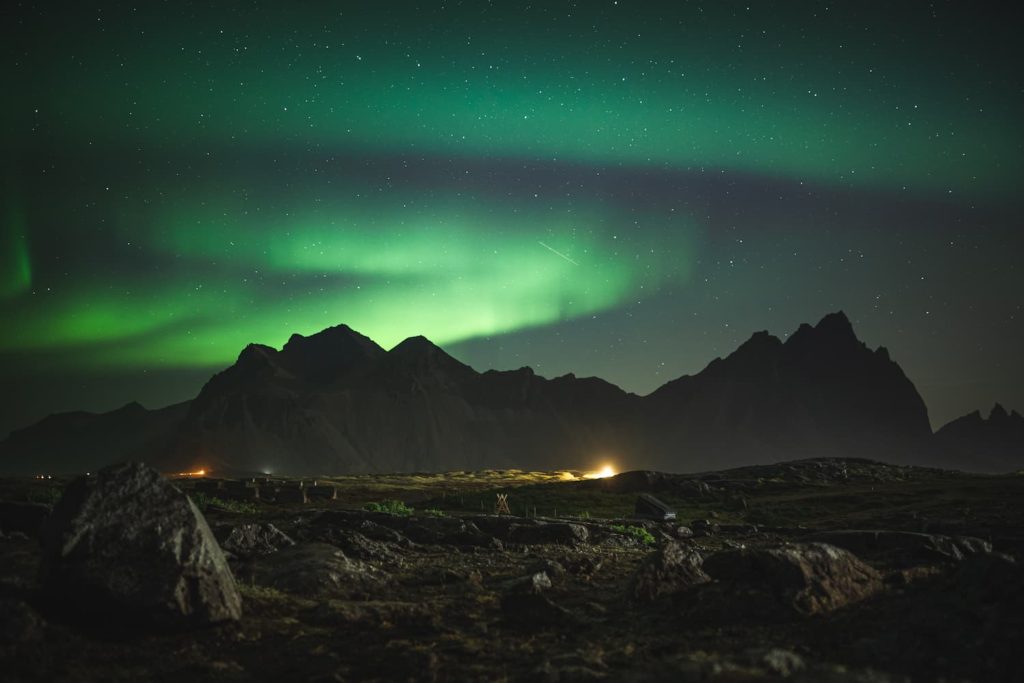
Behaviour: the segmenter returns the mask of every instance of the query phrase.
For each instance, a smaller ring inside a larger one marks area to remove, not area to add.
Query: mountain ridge
[[[109,413],[56,415],[14,433],[0,445],[0,468],[12,471],[55,471],[93,468],[105,458],[141,458],[172,472],[203,467],[231,471],[282,471],[305,474],[447,469],[589,467],[603,459],[666,470],[710,469],[821,455],[856,456],[866,453],[906,464],[926,463],[936,445],[923,399],[884,346],[872,350],[859,340],[848,317],[841,311],[826,315],[815,325],[803,324],[784,341],[764,331],[755,332],[731,354],[711,360],[699,373],[675,378],[643,397],[628,392],[598,377],[541,377],[530,369],[476,371],[421,335],[407,338],[388,351],[343,323],[309,336],[292,335],[281,350],[258,344],[246,345],[234,364],[211,377],[193,400],[151,412],[134,403]],[[956,459],[948,438],[941,452]]]

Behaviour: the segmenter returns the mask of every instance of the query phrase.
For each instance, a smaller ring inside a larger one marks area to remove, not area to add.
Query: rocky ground
[[[0,481],[0,676],[5,680],[268,680],[809,681],[1024,681],[1024,569],[1023,475],[979,476],[858,461],[816,460],[690,476],[636,473],[595,481],[560,481],[561,475],[503,473],[351,478],[316,482],[332,494],[272,499],[273,482],[264,482],[260,500],[249,497],[248,486],[165,480],[130,468],[75,483],[60,492],[64,482],[21,480]],[[678,508],[681,518],[670,523],[628,519],[639,492],[652,494]],[[496,493],[507,494],[514,515],[491,515]],[[189,492],[202,514],[177,491]],[[280,479],[279,490],[299,486]],[[384,496],[409,505],[383,504]]]

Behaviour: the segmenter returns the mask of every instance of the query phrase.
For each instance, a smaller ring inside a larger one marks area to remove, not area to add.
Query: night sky
[[[701,368],[763,328],[781,337],[833,310],[845,310],[864,342],[888,346],[929,405],[933,426],[996,401],[1024,410],[1024,271],[1021,266],[1024,95],[1018,22],[976,3],[850,3],[486,2],[209,3],[18,3],[3,10],[0,220],[0,380],[4,388],[0,435],[60,409],[111,409],[136,398],[151,408],[189,398],[250,341],[280,347],[289,337],[344,322],[387,347],[421,333],[478,369],[531,366],[542,375],[599,375],[637,394]]]

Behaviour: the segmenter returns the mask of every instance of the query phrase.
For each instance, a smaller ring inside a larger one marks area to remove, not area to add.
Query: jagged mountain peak
[[[820,332],[828,332],[856,338],[853,325],[844,311],[840,310],[825,315],[814,328]]]
[[[424,355],[437,353],[441,353],[447,355],[443,350],[423,335],[416,335],[405,339],[390,350],[388,353],[399,356],[406,355]]]
[[[700,374],[710,377],[720,377],[730,375],[758,375],[770,371],[778,362],[783,345],[781,340],[765,331],[759,331],[754,334],[734,351],[724,358],[715,358]],[[676,381],[686,381],[685,376]]]
[[[961,466],[961,462],[970,462],[973,466],[992,471],[1004,471],[1019,468],[1024,459],[1024,417],[1015,411],[1008,412],[1000,403],[996,403],[986,419],[979,410],[975,410],[942,426],[935,434],[936,441]]]
[[[779,338],[770,334],[767,330],[756,332],[745,342],[738,347],[729,357],[740,355],[763,355],[776,353],[781,347],[783,343]]]
[[[852,348],[864,345],[858,338],[849,319],[842,310],[825,315],[815,326],[805,323],[801,324],[795,333],[789,337],[785,344],[789,349],[808,349],[826,347],[830,347],[832,351]]]
[[[292,334],[288,341],[282,349],[282,353],[292,355],[314,353],[332,353],[359,350],[369,355],[379,355],[384,350],[368,337],[356,331],[344,324],[338,324],[311,335]]]
[[[112,412],[119,414],[125,414],[129,415],[143,413],[147,412],[147,410],[142,404],[137,401],[131,401]]]
[[[235,364],[237,365],[265,364],[280,352],[270,346],[254,343],[250,343],[240,352]]]
[[[327,327],[310,335],[305,335],[298,333],[291,334],[287,343],[300,342],[307,339],[323,339],[353,337],[365,337],[346,324],[342,323],[337,325]]]
[[[960,418],[958,420],[973,422],[977,423],[981,423],[985,421],[985,419],[982,415],[980,410],[974,410]]]
[[[996,428],[1018,422],[1024,422],[1024,418],[1015,410],[1007,411],[1005,407],[1000,403],[996,402],[991,409],[987,418],[982,413],[980,410],[975,410],[951,421],[942,427],[939,432],[955,425],[961,426],[969,424],[976,425],[990,425]]]
[[[385,355],[385,351],[370,338],[355,331],[347,325],[343,324],[327,328],[315,334],[308,336],[293,334],[283,348],[280,354],[281,363],[293,374],[308,381],[323,383],[331,382],[348,373],[367,367]]]
[[[476,375],[476,371],[456,359],[422,335],[407,338],[387,352],[383,362],[392,376],[396,370],[420,374],[426,372],[430,374],[442,373],[460,377]]]

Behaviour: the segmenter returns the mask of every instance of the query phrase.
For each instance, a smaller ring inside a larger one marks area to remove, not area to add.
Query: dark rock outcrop
[[[305,596],[339,596],[369,593],[375,591],[388,580],[387,575],[369,564],[347,557],[343,551],[331,545],[320,543],[304,543],[289,547],[272,554],[257,557],[239,572],[245,580],[255,584]]]
[[[131,462],[103,469],[94,476],[79,478],[70,483],[42,529],[42,591],[47,601],[78,613],[119,614],[129,621],[170,628],[240,619],[242,602],[225,558],[205,520],[191,501],[179,490],[150,467]]]
[[[703,559],[699,552],[681,543],[671,542],[665,544],[657,551],[648,556],[641,564],[633,580],[631,594],[634,599],[645,602],[653,602],[665,596],[687,590],[691,587],[709,582],[710,578],[702,569]]]
[[[503,595],[500,604],[504,619],[510,625],[541,629],[554,628],[561,628],[579,624],[581,620],[575,613],[541,593],[524,593],[514,592]]]
[[[1017,562],[1013,557],[998,553],[968,557],[958,567],[954,577],[958,589],[962,596],[974,605],[989,605],[1002,601],[1009,608],[1020,607],[1024,602],[1024,566]]]
[[[3,645],[26,643],[41,639],[46,624],[42,617],[29,605],[24,601],[5,598],[0,598],[0,641]]]
[[[962,560],[964,556],[991,553],[992,545],[983,539],[963,536],[954,537],[942,535],[886,530],[839,530],[810,534],[801,540],[826,543],[843,548],[859,555],[877,555],[891,557],[896,560],[913,562],[942,560],[957,561]]]
[[[240,558],[248,558],[272,553],[295,544],[293,540],[273,524],[252,523],[232,527],[222,544],[222,549]]]
[[[583,525],[571,523],[549,523],[536,525],[513,525],[509,531],[509,540],[514,543],[526,545],[545,544],[556,544],[570,546],[576,546],[586,543],[589,538],[588,529]]]
[[[502,592],[514,594],[539,594],[552,588],[552,582],[546,571],[540,571],[522,577],[518,577],[507,581],[501,586]]]
[[[806,615],[829,612],[868,597],[882,589],[881,575],[848,551],[823,543],[801,543],[784,545],[773,548],[744,549],[725,551],[709,556],[703,564],[704,571],[717,581],[769,594],[780,604],[798,613]]]
[[[0,530],[7,533],[14,532],[24,533],[31,536],[36,536],[45,520],[51,512],[51,506],[39,503],[25,503],[6,501],[0,501]]]

